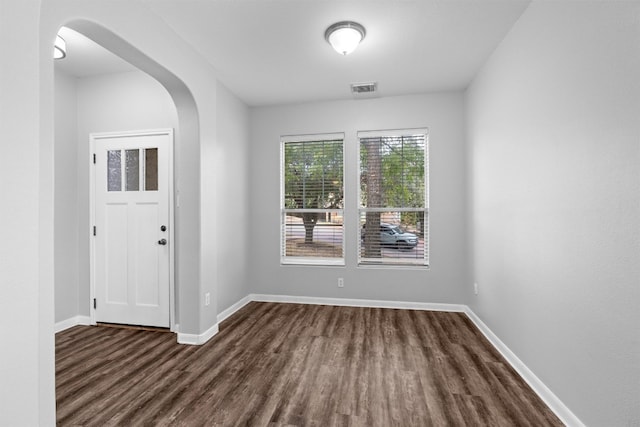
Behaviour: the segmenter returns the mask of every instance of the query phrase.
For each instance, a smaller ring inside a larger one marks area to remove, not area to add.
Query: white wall
[[[253,292],[271,294],[444,303],[465,303],[469,284],[466,221],[466,179],[463,93],[441,93],[437,94],[256,108],[251,110],[251,268],[250,279]],[[356,134],[359,130],[398,129],[428,127],[430,150],[430,270],[411,268],[382,269],[356,267],[357,215],[357,143]],[[326,133],[345,132],[345,209],[346,267],[280,266],[279,208],[280,198],[280,135]],[[345,288],[337,288],[337,277],[345,277]]]
[[[89,202],[89,174],[91,170],[89,143],[89,135],[93,133],[166,128],[178,128],[176,107],[169,94],[163,86],[153,78],[139,70],[125,73],[108,74],[77,79],[77,122],[76,179],[78,183],[78,207],[77,220],[78,236],[77,243],[79,256],[78,265],[79,283],[78,302],[80,315],[89,316],[90,302],[89,269],[90,265],[89,252],[90,245]],[[178,130],[175,139],[179,138]]]
[[[217,138],[219,149],[216,153],[217,164],[209,166],[208,172],[219,174],[227,178],[218,182],[217,201],[218,218],[213,232],[203,237],[216,240],[223,245],[223,250],[218,251],[217,273],[218,277],[218,314],[249,294],[248,254],[249,250],[249,153],[249,108],[236,98],[225,86],[218,84],[217,93]]]
[[[79,253],[78,240],[80,232],[79,225],[79,218],[89,216],[78,209],[78,148],[77,97],[76,78],[57,70],[55,74],[55,103],[54,180],[54,217],[55,321],[60,322],[79,315]],[[88,306],[88,295],[84,302]],[[88,284],[88,277],[83,283]],[[83,311],[88,316],[88,309]]]
[[[46,158],[52,158],[53,128],[41,125],[40,118],[41,112],[39,58],[39,11],[40,3],[36,0],[15,1],[0,0],[0,38],[13,41],[4,50],[0,71],[0,145],[2,152],[0,160],[0,222],[5,228],[0,246],[0,315],[3,325],[0,329],[2,348],[0,352],[0,425],[27,426],[53,424],[55,411],[53,352],[53,206],[52,202],[53,186],[52,161],[47,163]],[[42,127],[51,132],[48,145],[42,143],[41,137]],[[53,84],[52,72],[47,83]]]
[[[532,2],[474,81],[468,93],[468,131],[471,153],[472,221],[475,268],[472,275],[479,285],[479,295],[472,300],[472,309],[585,424],[595,426],[624,426],[640,424],[640,310],[640,127],[640,2]]]

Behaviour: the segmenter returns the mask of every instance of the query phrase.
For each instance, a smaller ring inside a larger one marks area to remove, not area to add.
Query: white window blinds
[[[281,263],[286,264],[303,264],[344,265],[343,202],[344,196],[343,173],[344,166],[342,134],[299,137],[287,137],[282,139],[281,168]]]
[[[358,264],[363,265],[411,265],[428,266],[428,147],[427,130],[414,130],[374,132],[358,132],[360,158],[359,179],[360,186],[359,197],[359,237]]]

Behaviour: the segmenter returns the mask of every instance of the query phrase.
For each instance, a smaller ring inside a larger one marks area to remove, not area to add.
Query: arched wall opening
[[[180,331],[189,334],[200,334],[216,325],[218,283],[231,283],[226,287],[231,288],[240,280],[226,281],[216,275],[218,264],[218,245],[214,239],[200,239],[212,231],[217,220],[216,191],[227,182],[219,179],[228,170],[217,172],[218,145],[217,122],[218,83],[214,68],[141,2],[88,2],[80,0],[2,2],[0,34],[14,41],[9,45],[7,66],[2,68],[1,105],[11,119],[2,123],[5,137],[3,167],[5,209],[2,214],[10,228],[6,238],[3,253],[10,261],[3,264],[2,308],[6,318],[11,324],[3,336],[10,347],[2,359],[7,368],[3,374],[4,391],[0,395],[5,403],[0,415],[0,425],[53,425],[55,421],[54,248],[54,79],[52,47],[58,29],[73,22],[75,28],[125,58],[125,52],[109,47],[108,42],[117,43],[117,38],[125,40],[144,55],[133,64],[155,77],[167,70],[177,79],[159,79],[171,94],[177,107],[180,136],[178,156],[180,203],[176,227],[180,228],[177,284],[179,291]],[[204,292],[211,292],[211,305],[205,308],[200,298]],[[84,25],[104,34],[109,40],[101,40],[99,35],[92,35]],[[200,170],[201,164],[213,165],[204,178]],[[241,262],[227,276],[247,265]]]
[[[91,252],[92,244],[99,238],[106,243],[106,227],[90,222],[91,202],[91,178],[95,178],[97,165],[92,163],[90,135],[99,132],[126,132],[157,129],[173,129],[179,140],[177,112],[171,96],[159,82],[144,72],[121,60],[79,33],[63,26],[58,33],[66,40],[68,54],[65,59],[55,61],[54,83],[55,87],[54,213],[55,313],[56,331],[77,323],[86,324],[106,317],[92,319],[91,291],[95,291],[95,285],[90,287],[92,257]],[[169,306],[162,305],[170,316],[162,326],[173,326],[176,317],[173,313],[175,294],[171,288],[168,295]],[[170,244],[164,248],[155,247],[159,254],[168,255],[174,248],[174,238],[169,238]],[[137,274],[152,275],[154,270],[147,267],[142,269],[136,268]],[[129,235],[144,235],[143,230],[137,227]],[[167,237],[176,229],[169,224],[169,231],[161,233]],[[91,234],[91,225],[97,226],[97,237]],[[105,307],[98,297],[97,312]],[[174,273],[174,264],[169,260],[170,276]],[[167,183],[160,190],[166,191],[172,187]],[[121,323],[133,323],[125,318],[120,318]],[[119,254],[128,253],[122,249],[115,250]],[[164,205],[166,209],[174,205],[172,197],[170,206]],[[97,159],[103,160],[103,156],[97,153]],[[169,278],[165,277],[161,283],[165,284]]]
[[[133,65],[143,73],[151,77],[166,89],[175,107],[177,124],[175,128],[174,159],[175,166],[174,185],[176,189],[180,188],[178,184],[183,178],[183,173],[193,172],[193,168],[184,164],[183,160],[191,152],[199,152],[199,126],[198,113],[194,98],[184,82],[155,61],[106,28],[93,22],[85,20],[72,20],[63,25],[80,33]],[[78,136],[77,146],[79,151],[77,193],[78,205],[78,258],[76,262],[78,271],[78,312],[76,318],[85,320],[90,313],[89,266],[89,210],[88,201],[90,164],[81,160],[87,158],[89,136],[86,128]],[[192,238],[187,237],[193,228],[193,220],[189,220],[189,206],[184,206],[188,209],[176,210],[175,219],[175,237],[174,248],[176,256],[172,270],[175,281],[175,291],[171,297],[175,315],[172,319],[172,325],[180,322],[180,300],[188,301],[190,296],[200,294],[192,288],[184,287],[180,283],[193,283],[191,272],[197,271],[192,260],[181,257],[183,247],[187,253],[189,243],[185,244],[180,242],[194,242]],[[54,247],[58,251],[61,241],[66,236],[60,232],[57,220],[54,234]],[[59,170],[61,158],[58,152],[58,148],[54,148],[54,170]],[[54,215],[59,218],[60,204],[54,191]],[[54,255],[54,268],[58,274],[64,267]],[[111,131],[126,131],[143,129],[145,126],[129,129],[108,128]],[[54,283],[56,298],[60,293],[61,283]],[[89,129],[89,132],[106,130],[104,129]],[[61,307],[60,301],[56,301],[56,308]],[[171,202],[176,206],[176,196]],[[59,316],[56,312],[56,321],[60,321]],[[189,312],[195,308],[190,305]]]

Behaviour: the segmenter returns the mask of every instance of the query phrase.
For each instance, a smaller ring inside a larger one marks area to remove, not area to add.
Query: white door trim
[[[90,221],[89,228],[90,250],[90,296],[89,300],[90,314],[90,325],[96,325],[96,315],[93,302],[96,297],[95,258],[96,252],[93,228],[96,223],[95,188],[95,170],[94,155],[96,151],[96,141],[103,139],[148,136],[166,135],[170,136],[170,146],[168,150],[169,164],[168,172],[169,186],[168,190],[169,194],[169,227],[169,292],[170,330],[176,333],[175,302],[175,255],[174,208],[175,204],[174,193],[174,129],[161,129],[115,132],[90,133],[90,156],[89,160],[90,168]]]

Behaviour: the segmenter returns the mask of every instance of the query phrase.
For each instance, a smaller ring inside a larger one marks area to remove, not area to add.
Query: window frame
[[[413,128],[378,130],[358,131],[356,136],[357,146],[357,197],[356,201],[358,226],[357,233],[357,268],[395,268],[428,270],[430,268],[429,253],[430,246],[429,241],[430,232],[429,221],[429,192],[430,178],[429,173],[430,169],[429,160],[429,128]],[[390,207],[369,208],[361,206],[362,198],[362,187],[361,182],[362,160],[361,155],[362,139],[373,138],[415,136],[416,135],[424,135],[424,206],[420,208]],[[380,258],[380,261],[362,258],[362,227],[360,223],[361,214],[367,212],[422,212],[424,220],[423,231],[423,256],[420,262],[409,262],[392,258]]]
[[[337,132],[335,133],[309,134],[297,135],[284,135],[280,137],[280,195],[279,204],[280,216],[279,220],[280,248],[280,265],[343,266],[345,266],[346,254],[345,209],[346,202],[345,183],[345,132]],[[285,206],[285,146],[289,143],[306,143],[321,142],[323,141],[341,141],[342,147],[342,189],[343,201],[341,209],[287,209]],[[336,257],[313,257],[291,256],[286,256],[286,215],[293,211],[302,213],[306,212],[333,213],[342,215],[342,256],[338,258]]]

